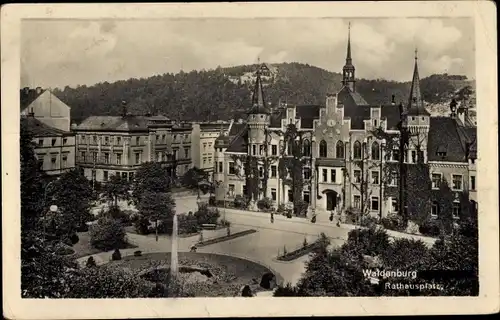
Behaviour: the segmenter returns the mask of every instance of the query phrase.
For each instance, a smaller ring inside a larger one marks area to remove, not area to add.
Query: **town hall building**
[[[468,106],[450,102],[450,116],[432,117],[425,108],[420,89],[420,80],[416,53],[411,88],[407,103],[397,105],[394,100],[384,105],[370,105],[357,90],[354,65],[352,58],[349,32],[346,59],[342,72],[342,89],[337,93],[327,95],[325,105],[283,105],[273,108],[266,102],[260,74],[258,70],[253,91],[252,104],[246,123],[233,125],[227,134],[220,136],[215,143],[215,159],[214,180],[218,182],[216,192],[217,200],[232,200],[238,195],[249,196],[242,160],[246,155],[262,159],[271,159],[267,174],[262,173],[264,166],[259,166],[259,177],[266,180],[265,194],[259,194],[258,199],[266,197],[272,200],[275,207],[292,204],[295,194],[291,184],[284,184],[279,173],[279,158],[291,156],[290,144],[283,140],[289,124],[295,125],[301,140],[303,171],[302,199],[309,204],[308,214],[329,213],[340,214],[351,208],[356,208],[373,216],[382,217],[400,212],[399,192],[387,192],[390,188],[395,191],[402,180],[397,169],[401,156],[405,164],[425,163],[428,167],[433,189],[438,189],[440,181],[446,180],[455,194],[456,203],[453,207],[453,215],[458,218],[460,211],[459,201],[461,194],[466,193],[474,201],[476,186],[475,161],[477,157],[476,124],[468,118]],[[408,132],[408,139],[402,149],[399,145],[399,138],[402,128]],[[439,205],[433,202],[431,215],[438,215],[440,211]],[[397,137],[389,140],[385,137]],[[384,132],[378,135],[374,132]]]

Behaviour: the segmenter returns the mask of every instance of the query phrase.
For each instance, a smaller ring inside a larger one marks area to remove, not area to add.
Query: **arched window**
[[[310,156],[311,154],[311,145],[309,141],[310,140],[305,139],[303,142],[303,155],[306,156]]]
[[[344,157],[344,146],[343,142],[339,140],[336,145],[336,157],[339,158],[343,159]]]
[[[377,142],[373,142],[371,150],[372,159],[375,160],[380,160],[380,148],[378,143]]]
[[[353,146],[353,158],[356,159],[361,159],[361,143],[359,141],[355,141],[354,145]]]
[[[321,140],[319,148],[319,157],[327,157],[327,144],[325,140]]]

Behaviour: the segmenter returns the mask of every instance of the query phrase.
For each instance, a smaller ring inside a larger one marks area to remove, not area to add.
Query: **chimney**
[[[28,95],[30,90],[30,88],[28,87],[24,87],[23,90],[23,94]]]
[[[127,105],[126,101],[122,101],[122,117],[126,117],[127,115],[127,107],[126,103]]]
[[[395,96],[393,93],[391,99],[391,104],[394,105],[395,105]]]
[[[42,93],[42,88],[40,87],[36,87],[36,94],[39,95]]]

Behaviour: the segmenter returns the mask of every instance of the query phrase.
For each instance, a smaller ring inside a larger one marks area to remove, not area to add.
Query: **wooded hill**
[[[78,86],[74,88],[55,89],[54,93],[71,107],[71,117],[77,122],[91,115],[120,115],[122,111],[121,104],[123,100],[127,102],[129,112],[133,114],[162,114],[172,118],[192,121],[227,120],[245,116],[244,113],[250,106],[251,87],[244,84],[230,82],[229,76],[238,76],[257,69],[257,65],[244,65],[234,67],[209,70],[162,74],[146,78],[124,80],[111,83],[106,82],[88,86]],[[296,63],[274,64],[278,71],[275,82],[265,88],[266,101],[276,104],[280,101],[291,104],[324,104],[326,94],[337,92],[341,87],[341,74],[332,72],[306,64]],[[465,76],[442,74],[421,79],[421,87],[424,100],[432,104],[447,103],[458,90],[464,87],[474,88],[473,81],[467,80]],[[392,93],[396,96],[396,101],[406,101],[410,88],[410,82],[358,79],[356,85],[358,90],[370,104],[390,103]]]

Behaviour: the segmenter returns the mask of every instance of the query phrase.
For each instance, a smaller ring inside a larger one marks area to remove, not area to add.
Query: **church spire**
[[[349,21],[348,28],[348,39],[347,48],[346,61],[346,65],[352,65],[351,51],[350,34],[350,23]]]
[[[250,112],[251,113],[265,113],[263,114],[269,113],[269,112],[266,107],[265,102],[262,83],[260,65],[256,72],[256,79],[254,88],[252,96],[252,108]]]
[[[413,114],[418,115],[423,114],[428,115],[428,112],[425,110],[422,98],[420,85],[420,81],[418,67],[418,51],[419,50],[415,49],[415,59],[413,75],[408,104],[408,112]]]
[[[347,49],[346,60],[345,64],[343,68],[343,78],[342,83],[344,86],[348,86],[351,91],[354,92],[355,90],[355,69],[352,63],[351,52],[350,30],[351,26],[349,21],[348,28],[348,34]]]

